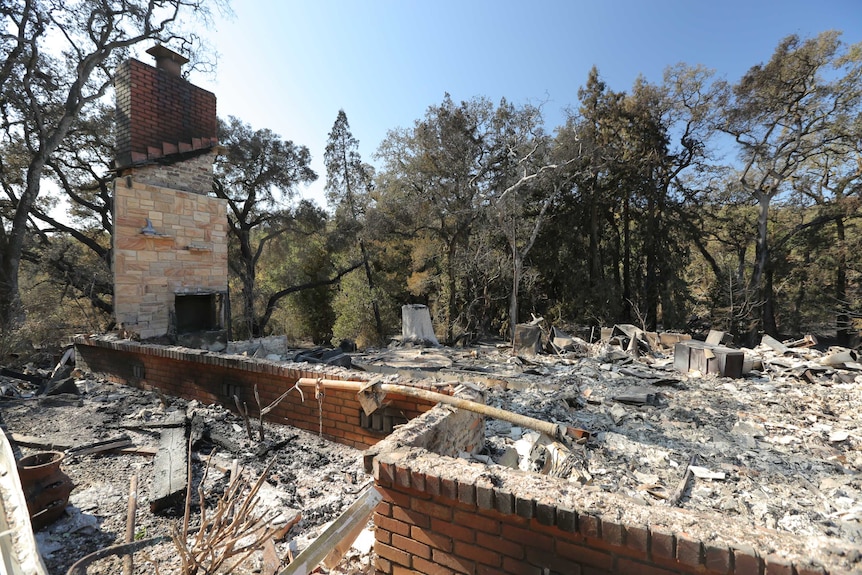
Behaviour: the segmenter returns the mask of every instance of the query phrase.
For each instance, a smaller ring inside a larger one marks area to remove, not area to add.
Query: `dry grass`
[[[229,573],[234,572],[256,552],[263,549],[267,541],[274,539],[277,530],[271,527],[273,517],[266,512],[256,512],[259,490],[266,478],[274,460],[272,460],[252,485],[235,463],[232,469],[228,486],[219,498],[214,509],[208,509],[206,502],[210,493],[205,491],[204,486],[209,470],[208,464],[198,489],[200,509],[199,524],[192,534],[190,529],[191,473],[187,490],[185,514],[181,525],[175,526],[171,536],[180,558],[182,575],[212,574],[220,572]]]

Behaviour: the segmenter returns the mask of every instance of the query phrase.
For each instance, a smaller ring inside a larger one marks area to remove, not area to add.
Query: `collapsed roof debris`
[[[279,559],[298,554],[360,494],[368,481],[362,469],[360,452],[291,427],[267,424],[266,441],[248,438],[242,418],[217,405],[205,405],[119,385],[78,373],[73,380],[81,395],[48,397],[37,394],[38,386],[19,380],[3,380],[8,393],[16,395],[0,404],[4,426],[22,454],[62,448],[77,455],[63,460],[62,468],[75,484],[63,517],[35,533],[39,549],[50,573],[65,573],[71,564],[90,553],[123,543],[130,478],[137,475],[140,486],[134,541],[162,537],[158,544],[136,554],[135,573],[153,573],[152,561],[157,562],[162,573],[179,573],[179,558],[170,537],[172,526],[183,518],[183,498],[166,498],[153,509],[156,468],[153,456],[157,453],[162,432],[176,428],[176,421],[189,421],[193,438],[193,480],[197,486],[210,462],[204,487],[217,497],[235,477],[234,462],[238,462],[241,474],[256,482],[271,458],[274,462],[257,494],[259,511],[266,512],[279,536],[271,550]],[[370,568],[369,551],[346,550],[338,573],[361,573]],[[87,575],[122,573],[121,557],[109,557],[85,566]],[[74,449],[78,446],[97,443],[104,438],[110,439],[109,449],[96,452]],[[251,558],[247,572],[263,567],[264,553]],[[114,439],[120,435],[128,438],[120,448]]]
[[[720,331],[694,346],[687,334],[653,334],[628,325],[605,330],[598,344],[536,322],[541,330],[539,353],[513,355],[510,343],[486,342],[464,348],[424,347],[406,343],[364,354],[349,354],[353,367],[388,375],[387,380],[409,385],[411,379],[442,386],[463,383],[486,396],[485,446],[462,458],[565,478],[581,488],[625,495],[636,506],[676,507],[731,516],[750,524],[828,541],[832,538],[862,546],[862,366],[854,349],[819,349],[814,337],[784,343],[768,339],[754,349],[734,349]],[[269,457],[276,457],[262,498],[285,510],[277,520],[287,535],[270,549],[268,558],[296,556],[363,492],[368,480],[361,469],[360,452],[321,440],[304,431],[267,424],[266,440],[251,434],[246,421],[220,406],[208,406],[115,385],[78,374],[72,381],[80,396],[59,395],[52,398],[36,394],[44,386],[25,379],[4,379],[3,419],[10,432],[39,437],[45,448],[91,444],[126,435],[132,443],[106,457],[80,456],[63,465],[76,484],[65,518],[36,534],[49,567],[67,566],[77,555],[122,541],[129,475],[135,472],[147,486],[153,474],[151,459],[163,423],[180,414],[197,432],[195,455],[213,463],[206,487],[216,490],[228,483],[234,458],[257,478]],[[741,377],[731,378],[709,368],[716,354],[682,368],[675,352],[682,343],[687,350],[727,349],[742,355]],[[291,361],[302,354],[270,340],[230,351],[261,357],[261,361]],[[150,513],[142,504],[137,528],[142,537],[167,533],[172,519]],[[495,417],[494,408],[581,434],[562,437],[540,432],[512,417]],[[362,573],[371,568],[368,548],[331,573]],[[153,559],[171,560],[169,544],[148,551]],[[91,574],[117,572],[110,562],[103,571],[87,570]],[[262,551],[254,567],[263,570],[265,555]],[[202,466],[199,462],[192,471],[199,481]]]

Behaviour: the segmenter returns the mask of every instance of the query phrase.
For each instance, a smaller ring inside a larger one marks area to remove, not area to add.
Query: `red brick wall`
[[[544,525],[537,517],[523,517],[513,513],[514,501],[500,502],[506,513],[477,507],[471,490],[462,488],[464,501],[459,501],[457,490],[443,482],[440,489],[446,494],[433,496],[426,492],[397,485],[391,479],[392,471],[384,464],[378,486],[384,498],[375,511],[377,567],[378,574],[477,573],[490,574],[494,573],[543,575],[545,569],[558,574],[597,573],[699,573],[699,556],[695,565],[681,565],[674,559],[673,550],[655,546],[656,562],[651,561],[651,551],[645,529],[624,539],[625,527],[607,523],[603,539],[595,518],[584,517],[581,525],[577,525],[574,514],[567,516],[569,531],[553,526]],[[426,476],[417,479],[438,489],[440,478]],[[661,562],[667,562],[669,569],[659,568]],[[660,560],[660,553],[668,554],[664,561]],[[531,515],[532,507],[521,512]]]
[[[213,354],[197,350],[142,345],[125,340],[108,342],[79,337],[75,339],[78,367],[91,372],[103,374],[113,381],[146,389],[158,389],[167,395],[197,400],[207,404],[220,403],[233,409],[233,401],[225,392],[225,386],[238,386],[241,398],[248,406],[249,413],[256,417],[258,410],[253,391],[256,384],[263,407],[268,405],[302,378],[349,379],[330,373],[321,373],[299,364],[295,367],[242,357]],[[267,421],[290,425],[316,433],[320,431],[322,415],[323,435],[328,439],[360,449],[373,445],[385,437],[383,433],[361,428],[359,422],[361,407],[354,392],[325,388],[320,402],[316,399],[314,387],[301,387],[305,401],[295,389],[265,417]],[[387,393],[386,400],[390,408],[401,411],[408,420],[429,410],[434,405],[424,400]]]
[[[115,95],[117,106],[117,161],[120,167],[131,164],[131,152],[147,153],[149,145],[161,148],[164,142],[176,145],[180,142],[192,142],[193,138],[217,138],[216,95],[193,85],[183,78],[136,60],[131,59],[119,66],[115,75]]]
[[[644,505],[619,495],[560,479],[429,453],[429,445],[441,436],[452,438],[446,419],[459,417],[458,412],[441,416],[442,408],[436,408],[410,422],[364,453],[366,469],[374,473],[375,485],[384,497],[374,512],[376,575],[464,574],[485,575],[596,575],[600,574],[665,575],[697,574],[712,575],[808,575],[845,572],[834,559],[854,554],[848,544],[836,541],[817,551],[807,539],[786,533],[747,526],[729,517],[689,512],[683,509]],[[457,454],[459,445],[448,447]]]

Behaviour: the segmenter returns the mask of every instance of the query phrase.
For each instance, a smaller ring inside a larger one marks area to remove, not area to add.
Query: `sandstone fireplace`
[[[227,276],[227,207],[225,201],[211,196],[213,160],[218,151],[215,95],[191,84],[180,76],[181,66],[188,60],[160,45],[147,51],[156,58],[156,67],[131,59],[118,69],[115,82],[117,105],[117,149],[114,194],[114,305],[117,325],[143,339],[167,336],[174,339],[184,334],[210,332],[219,340],[226,339],[229,314]]]

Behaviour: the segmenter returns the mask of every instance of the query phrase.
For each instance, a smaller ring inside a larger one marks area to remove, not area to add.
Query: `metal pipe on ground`
[[[373,398],[372,402],[378,406],[383,397],[387,393],[394,393],[449,405],[484,415],[523,427],[535,430],[560,440],[567,438],[576,441],[589,439],[589,433],[579,429],[537,419],[461,398],[454,397],[449,395],[404,385],[384,383],[347,381],[309,378],[300,378],[297,383],[302,386],[327,388],[351,391]]]

